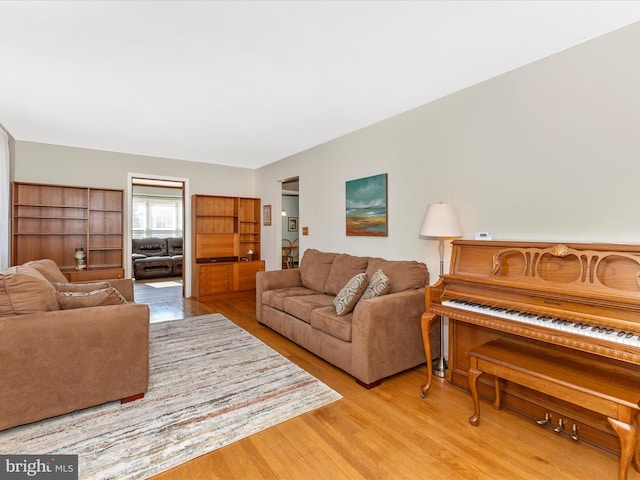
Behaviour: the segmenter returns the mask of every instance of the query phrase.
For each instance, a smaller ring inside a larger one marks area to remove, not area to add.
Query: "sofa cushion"
[[[389,279],[391,287],[389,293],[396,293],[408,290],[425,287],[428,283],[429,279],[429,273],[426,264],[415,261],[391,261],[378,258],[370,258],[366,272],[369,278],[373,276],[377,270],[382,270]]]
[[[317,294],[311,295],[289,297],[284,300],[284,311],[289,314],[307,323],[310,323],[311,313],[315,309],[332,305],[332,302],[334,297],[326,294]]]
[[[359,273],[350,279],[338,293],[332,302],[338,316],[343,316],[351,312],[367,287],[368,283],[366,273]]]
[[[310,320],[311,326],[327,334],[349,343],[352,339],[352,320],[353,314],[351,313],[344,316],[338,316],[332,306],[314,309],[311,313]]]
[[[390,291],[391,287],[389,278],[386,276],[382,270],[377,270],[370,279],[366,288],[360,299],[361,300],[366,300],[380,296],[384,295]]]
[[[68,280],[60,270],[56,263],[50,259],[41,259],[27,262],[22,265],[29,267],[35,268],[37,270],[50,282],[67,282]]]
[[[337,254],[331,266],[324,289],[325,294],[337,295],[340,291],[347,283],[351,279],[356,275],[366,271],[368,262],[368,257],[360,257],[347,254]]]
[[[324,292],[327,279],[333,262],[337,254],[333,253],[321,252],[314,249],[307,249],[304,253],[300,266],[300,274],[302,285],[318,292]]]
[[[14,266],[0,273],[0,317],[58,310],[59,308],[56,298],[56,291],[52,284],[36,269],[28,266]]]
[[[314,295],[319,293],[304,287],[292,287],[290,288],[285,288],[274,290],[268,290],[263,292],[262,297],[262,304],[272,307],[279,310],[284,311],[284,300],[289,297],[307,295]]]
[[[60,308],[64,310],[69,309],[110,305],[119,305],[128,303],[124,297],[113,287],[89,291],[77,291],[57,292],[57,300]]]

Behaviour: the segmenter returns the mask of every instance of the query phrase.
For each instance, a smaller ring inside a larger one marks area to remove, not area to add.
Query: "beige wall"
[[[127,172],[189,177],[192,193],[258,196],[276,212],[281,211],[281,179],[300,176],[299,225],[310,228],[310,236],[300,236],[301,249],[313,248],[398,259],[426,260],[435,280],[438,269],[437,243],[417,236],[426,205],[440,201],[452,202],[459,212],[465,238],[472,238],[476,230],[490,230],[496,239],[640,243],[640,221],[636,221],[637,187],[640,175],[640,79],[640,24],[635,24],[358,131],[254,171],[196,163],[15,141],[15,180],[125,188]],[[345,181],[388,172],[389,200],[389,237],[345,237]],[[263,227],[263,253],[269,269],[280,268],[281,215],[273,215],[273,227]]]
[[[439,268],[436,242],[417,237],[426,205],[440,201],[453,203],[460,216],[465,238],[473,238],[475,231],[490,230],[496,239],[640,243],[640,224],[637,213],[640,173],[640,22],[631,26],[541,60],[387,120],[259,169],[257,191],[266,203],[279,204],[277,179],[300,176],[300,226],[309,226],[310,236],[300,236],[301,250],[312,248],[399,259],[419,259],[427,262],[435,282]],[[387,238],[345,237],[345,180],[388,172],[389,206],[389,234]],[[277,259],[280,226],[265,227],[263,251]]]
[[[15,141],[15,152],[14,181],[126,189],[128,174],[147,174],[152,176],[185,178],[189,180],[191,193],[239,196],[253,196],[255,192],[255,171],[251,169],[222,166],[198,162],[186,162],[170,159],[95,150],[22,141]]]

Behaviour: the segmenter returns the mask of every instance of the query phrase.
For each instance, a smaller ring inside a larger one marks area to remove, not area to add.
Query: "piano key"
[[[621,344],[640,347],[640,337],[634,333],[623,331],[617,331],[612,328],[608,328],[595,325],[590,325],[583,322],[575,322],[570,320],[552,317],[545,315],[539,315],[527,312],[457,299],[443,300],[442,305],[506,319],[522,323],[540,326],[559,331],[568,332],[583,336],[601,339]]]

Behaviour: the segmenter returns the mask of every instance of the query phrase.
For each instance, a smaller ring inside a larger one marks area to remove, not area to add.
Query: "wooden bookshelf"
[[[264,269],[264,262],[260,257],[260,220],[261,204],[260,199],[253,198],[201,195],[192,195],[193,252],[192,289],[195,297],[199,300],[208,296],[255,289],[255,273]]]
[[[14,182],[12,193],[12,264],[18,265],[31,260],[46,258],[53,259],[67,277],[73,272],[75,278],[113,278],[113,275],[123,277],[124,194],[122,190]],[[76,271],[74,254],[77,247],[83,248],[86,253],[87,272]]]

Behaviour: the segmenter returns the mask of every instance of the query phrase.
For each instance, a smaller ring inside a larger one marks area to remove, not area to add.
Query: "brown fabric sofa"
[[[102,288],[104,284],[68,284],[65,277],[51,260],[40,260],[5,270],[0,276],[0,430],[116,400],[127,400],[142,396],[147,391],[149,378],[149,310],[147,305],[133,303],[133,287],[131,279],[108,280],[110,287]],[[88,307],[82,305],[103,303],[107,305]]]
[[[421,337],[420,320],[424,310],[424,290],[430,279],[426,264],[413,261],[389,261],[384,259],[323,252],[311,249],[305,251],[299,269],[257,272],[256,307],[258,321],[353,376],[362,385],[368,388],[375,386],[384,378],[425,363],[424,350]],[[380,269],[389,279],[390,289],[388,293],[369,299],[360,299],[351,313],[339,316],[333,303],[342,288],[355,276],[364,272],[369,280]],[[439,352],[439,331],[432,334],[432,352]]]

